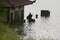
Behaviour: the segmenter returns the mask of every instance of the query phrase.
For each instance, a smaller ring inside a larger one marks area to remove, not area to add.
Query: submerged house
[[[0,0],[0,3],[5,5],[0,5],[0,8],[6,9],[7,10],[7,14],[4,16],[6,16],[4,20],[6,20],[6,22],[11,23],[13,23],[22,24],[24,19],[24,6],[27,5],[35,3],[36,0],[32,1],[28,0]]]
[[[50,17],[50,11],[48,10],[41,10],[41,17]]]

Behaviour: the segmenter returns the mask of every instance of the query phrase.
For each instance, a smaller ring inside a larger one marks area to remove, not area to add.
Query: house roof
[[[27,5],[34,3],[36,0],[35,1],[23,0],[0,0],[0,4],[1,3],[5,4],[5,6],[9,6],[9,7],[14,5],[15,6]]]

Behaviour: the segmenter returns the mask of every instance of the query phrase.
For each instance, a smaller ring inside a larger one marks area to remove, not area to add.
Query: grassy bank
[[[16,33],[12,31],[9,27],[9,25],[6,25],[2,23],[0,23],[0,40],[19,40],[19,39]]]

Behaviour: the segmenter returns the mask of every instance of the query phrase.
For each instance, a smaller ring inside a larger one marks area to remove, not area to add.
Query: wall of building
[[[14,10],[10,9],[9,19],[11,23],[12,22],[18,24],[22,24],[24,19],[24,6],[20,6],[22,7],[16,7]]]

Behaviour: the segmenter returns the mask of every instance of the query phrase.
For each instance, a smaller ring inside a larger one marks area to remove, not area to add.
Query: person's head
[[[29,14],[31,14],[30,12]]]

